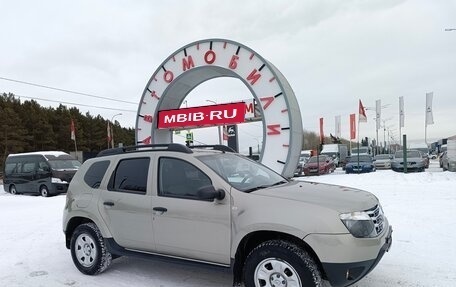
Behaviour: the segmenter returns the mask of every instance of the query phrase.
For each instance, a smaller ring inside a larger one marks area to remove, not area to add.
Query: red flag
[[[367,118],[366,114],[365,109],[360,99],[359,101],[359,120],[357,121],[362,122],[367,122]]]
[[[354,114],[350,114],[350,139],[356,139],[356,115]]]
[[[75,141],[76,139],[75,132],[75,128],[73,119],[71,119],[71,123],[70,127],[71,133],[71,140]]]
[[[320,143],[323,143],[324,139],[323,124],[323,118],[320,118],[319,123],[320,121]]]
[[[227,126],[223,126],[223,140],[228,141],[228,135]]]
[[[112,139],[111,134],[110,124],[108,120],[107,125],[107,140],[109,144],[111,141],[111,137]]]

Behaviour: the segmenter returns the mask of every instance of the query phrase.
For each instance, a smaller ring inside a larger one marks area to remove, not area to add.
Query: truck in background
[[[332,157],[332,158],[334,162],[337,167],[342,166],[344,166],[346,162],[346,158],[348,155],[348,149],[346,144],[324,144],[322,147],[322,151],[319,153],[322,155],[326,155]]]
[[[443,156],[442,161],[442,167],[444,171],[446,170],[454,172],[456,172],[456,140],[448,140],[447,143],[447,149]]]

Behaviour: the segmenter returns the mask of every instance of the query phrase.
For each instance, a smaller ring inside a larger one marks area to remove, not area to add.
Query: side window
[[[183,160],[172,158],[163,158],[165,157],[159,159],[159,183],[158,181],[159,188],[158,192],[159,196],[175,197],[180,198],[198,199],[197,193],[199,189],[212,185],[212,183],[209,177],[195,166]]]
[[[48,164],[46,164],[48,163],[44,161],[40,161],[38,164],[38,171],[42,171],[40,172],[46,171],[50,171],[50,168]]]
[[[108,189],[113,191],[130,192],[136,193],[145,194],[147,190],[147,179],[149,171],[149,166],[150,158],[133,158],[131,159],[125,159],[120,161],[110,181],[109,187]]]
[[[84,180],[86,184],[93,188],[99,188],[99,187],[108,167],[110,163],[110,161],[99,161],[101,162],[96,162],[91,165],[88,169],[84,177]]]
[[[22,172],[27,173],[31,173],[35,171],[35,162],[25,162],[22,167]]]
[[[17,163],[6,163],[5,168],[5,175],[10,175],[14,173],[17,173],[16,169]]]

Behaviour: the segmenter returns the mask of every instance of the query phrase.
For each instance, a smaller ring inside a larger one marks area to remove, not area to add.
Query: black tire
[[[50,195],[49,190],[46,185],[41,185],[39,189],[39,194],[43,197],[49,197]]]
[[[106,270],[112,262],[112,256],[105,246],[104,240],[97,226],[93,223],[86,223],[78,226],[72,234],[70,246],[72,258],[75,265],[82,273],[89,275],[96,275]]]
[[[243,272],[245,287],[274,286],[288,286],[294,280],[297,284],[294,286],[308,287],[306,286],[317,287],[322,286],[321,274],[316,264],[306,251],[294,244],[290,242],[279,240],[270,240],[259,245],[250,252],[246,259]],[[274,266],[279,266],[278,270],[274,270]],[[265,269],[266,272],[260,272]]]
[[[10,184],[9,191],[12,195],[17,195],[18,193],[16,188],[14,184],[12,184],[11,186]]]

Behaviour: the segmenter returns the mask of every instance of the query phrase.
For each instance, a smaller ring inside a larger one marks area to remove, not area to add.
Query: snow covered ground
[[[456,286],[456,173],[442,172],[438,167],[438,162],[433,161],[430,169],[423,173],[402,174],[389,171],[379,171],[369,174],[344,174],[340,169],[329,175],[301,178],[297,179],[350,186],[367,190],[375,194],[380,200],[387,216],[394,229],[392,247],[372,273],[354,286],[395,286]],[[65,247],[61,223],[65,196],[46,198],[35,196],[13,196],[4,192],[0,185],[0,286],[24,286],[28,287],[43,286],[88,286],[92,287],[113,286],[127,287],[136,286],[172,287],[183,286],[230,286],[231,274],[217,269],[209,269],[203,266],[178,264],[160,260],[145,260],[133,258],[122,258],[115,260],[110,269],[97,276],[85,276],[74,267],[69,251]]]

